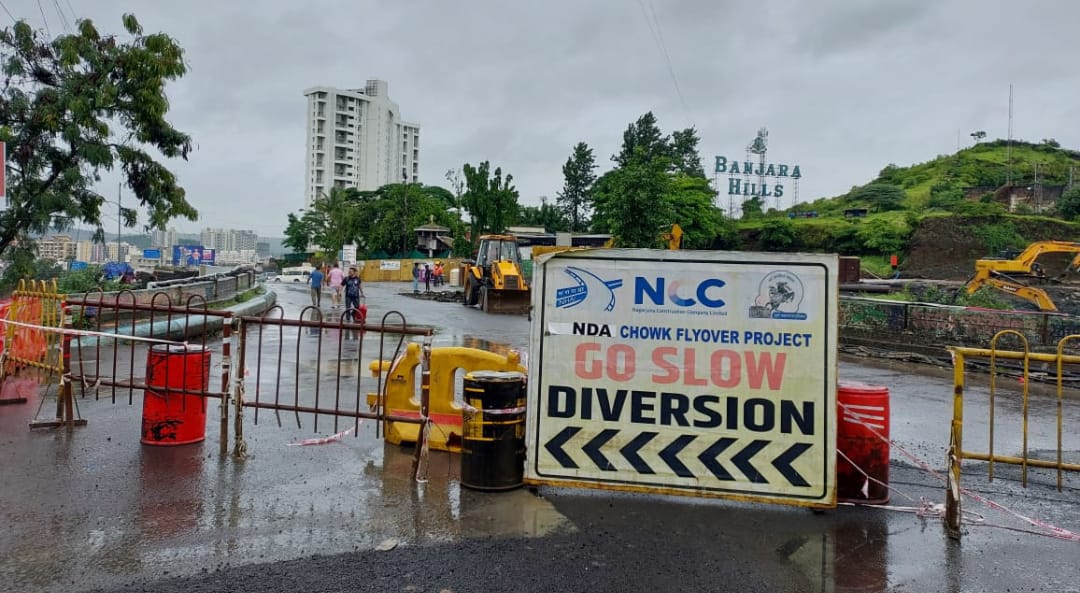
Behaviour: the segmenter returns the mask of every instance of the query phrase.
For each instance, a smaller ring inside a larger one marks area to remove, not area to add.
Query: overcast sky
[[[1080,81],[1078,73],[1080,2],[1065,0],[1030,3],[976,0],[726,2],[721,0],[550,0],[543,2],[471,1],[223,1],[2,0],[7,11],[57,35],[75,16],[92,18],[102,32],[121,32],[120,14],[133,9],[146,30],[168,32],[185,48],[190,73],[168,88],[173,123],[193,136],[197,147],[188,161],[172,165],[202,219],[175,223],[185,233],[209,226],[253,229],[262,236],[281,236],[287,213],[304,206],[305,104],[302,89],[318,85],[356,88],[370,78],[384,78],[405,119],[422,125],[420,180],[445,185],[446,170],[487,159],[513,175],[523,204],[536,204],[542,194],[554,198],[562,183],[561,167],[575,142],[585,141],[596,150],[601,173],[609,168],[626,125],[648,110],[656,114],[664,132],[695,125],[701,137],[701,156],[710,175],[715,154],[739,158],[761,125],[770,129],[768,161],[802,166],[801,201],[836,195],[871,179],[888,162],[907,165],[952,152],[976,130],[986,130],[990,139],[1007,136],[1009,83],[1014,83],[1014,137],[1034,141],[1053,136],[1068,148],[1080,148]]]

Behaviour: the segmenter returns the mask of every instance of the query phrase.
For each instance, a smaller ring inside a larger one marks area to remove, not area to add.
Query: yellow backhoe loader
[[[1043,311],[1057,311],[1057,307],[1045,290],[1030,285],[1029,282],[1042,283],[1061,279],[1048,277],[1042,265],[1035,261],[1042,255],[1049,253],[1074,253],[1078,254],[1072,259],[1066,272],[1074,271],[1080,268],[1080,243],[1061,241],[1040,241],[1031,244],[1014,257],[1010,258],[977,260],[975,264],[975,275],[966,283],[966,293],[972,294],[984,286],[988,286],[1024,299],[1036,305]]]
[[[515,237],[508,235],[482,235],[480,239],[477,257],[474,263],[466,263],[464,283],[464,306],[474,306],[478,304],[484,312],[504,313],[528,313],[531,304],[529,287],[523,273],[520,253]]]

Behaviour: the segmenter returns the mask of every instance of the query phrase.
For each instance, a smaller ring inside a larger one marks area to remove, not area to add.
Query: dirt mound
[[[436,291],[426,291],[417,293],[409,292],[399,292],[399,296],[406,296],[422,300],[436,301],[441,302],[462,302],[464,292],[457,290],[438,290]]]
[[[909,251],[902,266],[904,277],[949,280],[966,280],[974,273],[974,260],[994,255],[991,250],[977,234],[975,229],[1002,222],[998,219],[987,217],[935,217],[923,219],[909,241]],[[1042,219],[1017,219],[1009,219],[1019,235],[1029,242],[1041,240],[1057,240],[1072,241],[1077,239],[1075,231],[1070,225]],[[1073,256],[1069,254],[1050,254],[1040,258],[1039,262],[1047,269],[1048,273],[1056,275],[1065,269]],[[1021,250],[1025,245],[1013,245]]]

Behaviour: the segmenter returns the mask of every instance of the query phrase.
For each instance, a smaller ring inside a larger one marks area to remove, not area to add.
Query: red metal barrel
[[[148,353],[146,377],[148,388],[144,393],[141,443],[149,445],[179,445],[200,442],[205,439],[206,423],[206,398],[196,395],[172,392],[172,390],[206,391],[208,387],[211,352],[199,346],[153,345]]]
[[[838,414],[837,448],[839,453],[837,457],[837,496],[839,501],[875,504],[886,504],[889,499],[888,483],[890,450],[888,440],[890,419],[889,392],[887,387],[851,382],[839,381],[837,390]]]

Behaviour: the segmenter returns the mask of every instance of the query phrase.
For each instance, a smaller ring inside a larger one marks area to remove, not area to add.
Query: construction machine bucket
[[[531,293],[527,290],[498,290],[485,287],[482,291],[480,301],[481,308],[484,312],[491,313],[524,314],[528,313],[531,305]]]

